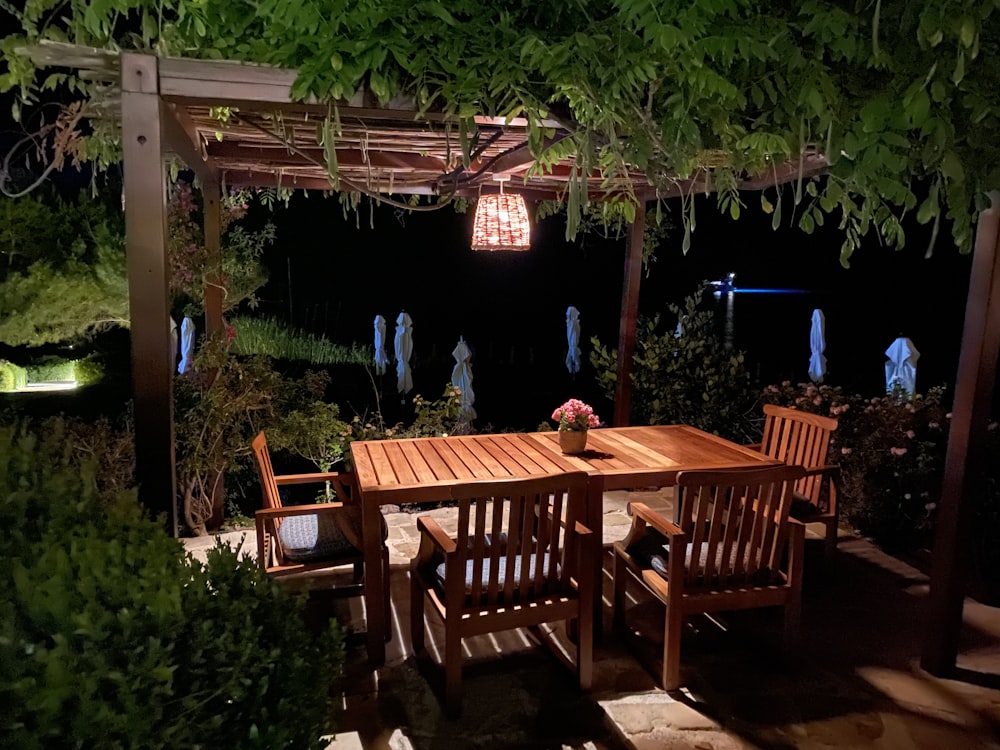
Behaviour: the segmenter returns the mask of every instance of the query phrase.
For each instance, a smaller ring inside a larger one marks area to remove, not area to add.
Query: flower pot
[[[559,430],[559,439],[561,451],[566,454],[577,454],[582,452],[586,449],[587,435],[588,430]]]

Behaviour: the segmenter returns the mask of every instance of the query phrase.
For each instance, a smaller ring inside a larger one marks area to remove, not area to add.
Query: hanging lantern
[[[477,202],[471,246],[472,250],[505,250],[524,251],[530,249],[530,228],[526,206],[523,197],[517,194],[503,194],[501,182],[501,193],[497,194],[481,196]]]

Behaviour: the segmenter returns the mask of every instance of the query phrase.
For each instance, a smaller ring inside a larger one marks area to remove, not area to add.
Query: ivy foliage
[[[576,176],[600,169],[610,191],[628,164],[645,171],[661,193],[681,191],[686,247],[697,222],[691,193],[699,177],[717,191],[719,208],[737,217],[746,205],[738,190],[739,177],[771,173],[777,164],[814,148],[830,161],[828,180],[795,183],[795,216],[782,216],[773,188],[755,199],[780,222],[796,223],[807,232],[832,217],[844,232],[843,263],[873,229],[887,244],[902,247],[901,213],[916,210],[918,220],[937,226],[947,216],[958,248],[971,249],[974,215],[987,190],[1000,186],[1000,163],[996,138],[1000,105],[997,0],[804,0],[798,3],[750,0],[700,0],[696,3],[655,0],[577,0],[565,3],[483,3],[470,0],[296,0],[96,0],[90,3],[29,0],[19,16],[23,33],[4,39],[0,90],[19,89],[19,104],[36,102],[46,90],[60,87],[87,97],[93,84],[64,71],[38,70],[16,48],[50,38],[103,48],[152,50],[159,54],[265,63],[299,70],[292,95],[336,102],[364,86],[384,102],[399,94],[413,97],[419,108],[453,112],[468,137],[476,114],[557,118],[572,136],[546,148],[543,127],[533,127],[530,143],[541,171],[565,156],[574,158]],[[566,196],[571,229],[591,197],[581,179],[572,181]],[[635,195],[616,198],[633,214]]]
[[[98,201],[85,198],[72,202],[32,197],[2,201],[0,212],[6,220],[0,235],[0,255],[5,261],[5,267],[0,267],[0,343],[32,346],[76,340],[111,327],[128,324],[128,296],[123,226],[120,216]]]

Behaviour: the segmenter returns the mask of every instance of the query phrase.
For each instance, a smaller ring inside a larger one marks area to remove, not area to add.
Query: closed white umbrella
[[[581,351],[579,346],[580,336],[580,332],[579,311],[573,306],[568,306],[566,314],[566,322],[568,350],[566,360],[566,365],[568,370],[571,374],[579,372],[581,365]]]
[[[822,382],[823,378],[827,371],[827,359],[824,355],[825,347],[825,316],[821,310],[815,309],[812,314],[810,338],[811,357],[810,355],[808,374],[813,382]]]
[[[178,373],[183,374],[191,371],[193,366],[195,327],[192,320],[188,317],[184,317],[181,327],[181,359],[178,365]]]
[[[916,365],[920,355],[910,339],[901,337],[893,341],[885,353],[889,360],[885,363],[886,385],[887,392],[892,392],[897,385],[912,397],[915,391]]]
[[[398,392],[404,394],[413,389],[413,383],[409,363],[412,353],[412,318],[404,311],[397,316],[394,343],[394,350],[396,361],[397,383]]]
[[[387,353],[385,340],[387,327],[385,318],[381,315],[376,315],[374,322],[374,347],[375,351],[374,360],[377,373],[381,375],[386,373],[389,361]]]
[[[471,353],[464,339],[460,337],[459,341],[452,353],[457,363],[453,369],[451,381],[453,385],[461,391],[460,403],[461,407],[460,414],[462,419],[470,421],[476,418],[476,413],[473,407],[475,396],[472,386],[472,375],[470,361]]]

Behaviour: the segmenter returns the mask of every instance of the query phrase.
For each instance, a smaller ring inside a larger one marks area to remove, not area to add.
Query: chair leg
[[[389,552],[387,547],[383,546],[382,555],[382,561],[384,588],[383,594],[384,620],[386,624],[385,633],[385,641],[388,642],[391,638],[392,629],[391,625],[392,621],[391,614],[391,600],[390,593],[391,589],[390,582]]]
[[[664,643],[664,653],[662,673],[662,680],[664,691],[677,690],[680,686],[680,650],[683,620],[683,615],[680,603],[668,598],[666,609]]]
[[[615,631],[623,631],[625,626],[625,604],[626,600],[628,571],[625,563],[616,550],[614,556],[613,581],[612,625]]]
[[[582,601],[580,608],[580,616],[578,620],[577,649],[577,664],[580,686],[583,691],[590,690],[593,683],[593,651],[594,629],[593,612],[587,601]]]
[[[425,648],[424,603],[425,595],[421,584],[415,571],[411,569],[410,574],[410,589],[411,595],[410,618],[411,643],[414,654],[421,654]]]
[[[460,715],[462,698],[461,684],[462,668],[462,639],[458,631],[457,624],[445,622],[445,648],[444,659],[446,712],[451,717],[456,717]]]
[[[795,658],[799,651],[801,631],[801,604],[800,597],[791,595],[785,605],[784,610],[784,621],[783,625],[784,645],[786,655],[790,658]]]

